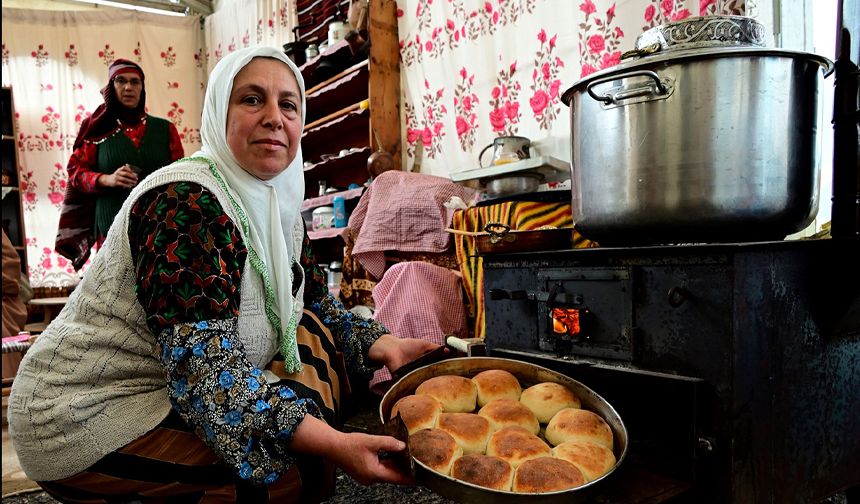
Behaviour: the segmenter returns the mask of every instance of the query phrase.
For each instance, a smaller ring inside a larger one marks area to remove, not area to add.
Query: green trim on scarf
[[[298,323],[295,310],[291,310],[290,317],[287,324],[287,331],[283,331],[281,317],[274,311],[275,295],[267,266],[249,241],[245,244],[249,253],[250,262],[253,268],[263,280],[265,295],[264,305],[267,318],[279,337],[279,349],[284,359],[286,371],[290,373],[297,373],[302,371],[302,365],[297,353],[296,330]],[[242,208],[234,198],[213,161],[204,157],[186,157],[178,161],[201,161],[207,163],[212,174],[216,179],[222,189],[227,195],[234,210],[238,216],[245,236],[250,237],[250,227],[247,216]],[[290,267],[290,283],[294,282],[294,274]],[[293,264],[299,264],[294,257]]]

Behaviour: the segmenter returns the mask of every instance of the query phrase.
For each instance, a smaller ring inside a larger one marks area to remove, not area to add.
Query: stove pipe
[[[860,72],[857,67],[860,60],[860,0],[839,0],[837,20],[837,28],[833,125],[834,129],[833,184],[831,234],[832,238],[860,238],[860,141]]]

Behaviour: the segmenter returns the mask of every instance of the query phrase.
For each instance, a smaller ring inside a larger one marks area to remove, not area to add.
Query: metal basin
[[[610,404],[595,392],[578,381],[549,369],[529,363],[510,359],[483,357],[467,357],[447,360],[419,368],[407,374],[393,385],[381,400],[379,414],[383,423],[389,419],[392,406],[402,397],[413,394],[418,385],[435,376],[450,374],[471,377],[485,370],[492,369],[506,370],[518,378],[523,389],[541,382],[555,382],[565,385],[579,397],[583,408],[596,413],[604,419],[613,431],[615,447],[616,465],[607,474],[582,486],[562,491],[543,493],[518,493],[488,489],[435,472],[415,458],[416,482],[447,498],[464,503],[522,504],[565,503],[586,502],[594,490],[603,486],[612,476],[624,460],[627,452],[628,436],[626,428],[620,417]]]
[[[486,191],[489,196],[502,196],[533,192],[537,190],[543,179],[542,175],[533,173],[524,173],[522,174],[515,174],[492,178],[486,181]]]

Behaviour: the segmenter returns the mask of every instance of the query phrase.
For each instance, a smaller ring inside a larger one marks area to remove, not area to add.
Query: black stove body
[[[812,503],[860,483],[860,246],[856,240],[814,240],[789,242],[596,249],[485,256],[483,262],[487,349],[491,355],[529,361],[563,372],[597,391],[617,409],[630,432],[629,458],[614,475],[613,496],[596,496],[597,501],[629,502],[790,503]],[[625,490],[625,474],[638,466],[664,487]]]

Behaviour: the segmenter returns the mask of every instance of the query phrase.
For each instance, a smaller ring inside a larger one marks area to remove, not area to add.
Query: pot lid
[[[668,51],[695,48],[728,47],[741,47],[746,46],[765,47],[766,31],[764,25],[753,18],[741,16],[706,16],[702,17],[692,17],[651,28],[638,36],[635,42],[635,48],[621,57],[642,56],[658,51]]]
[[[616,74],[660,63],[666,64],[677,63],[688,60],[718,57],[741,56],[745,57],[770,56],[809,59],[822,66],[825,77],[833,71],[833,64],[829,59],[813,54],[799,51],[776,49],[766,47],[767,32],[763,24],[750,17],[740,16],[715,15],[715,16],[692,17],[658,26],[647,30],[638,36],[635,42],[635,48],[622,54],[622,64],[593,73],[579,80],[563,94],[562,101],[569,106],[575,90],[584,84]]]

